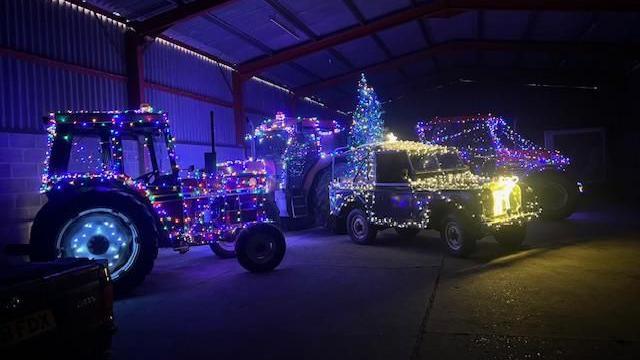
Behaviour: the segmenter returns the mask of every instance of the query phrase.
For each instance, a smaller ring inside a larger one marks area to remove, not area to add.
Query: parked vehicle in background
[[[274,195],[283,223],[290,227],[306,227],[316,225],[329,225],[327,221],[329,217],[328,188],[331,177],[331,160],[334,150],[346,145],[346,133],[336,121],[328,121],[315,118],[290,118],[279,112],[273,119],[266,119],[245,137],[252,157],[264,159],[274,176],[268,190]]]
[[[460,256],[467,255],[474,251],[477,240],[486,235],[493,235],[500,244],[510,247],[517,247],[525,240],[527,223],[538,215],[538,208],[532,190],[515,176],[499,177],[492,181],[487,178],[472,174],[455,148],[408,141],[388,141],[376,144],[363,145],[339,155],[347,159],[348,166],[341,172],[334,171],[330,189],[331,215],[339,226],[346,230],[354,242],[364,245],[373,242],[379,230],[394,228],[402,237],[414,237],[421,229],[434,229],[440,231],[442,240],[451,254]]]
[[[545,149],[524,138],[507,125],[502,117],[489,115],[466,116],[443,118],[437,117],[430,121],[418,123],[416,129],[421,142],[433,144],[438,144],[457,147],[465,160],[471,167],[473,172],[481,175],[492,176],[504,173],[517,174],[521,180],[525,180],[535,191],[541,204],[543,217],[549,219],[561,219],[570,216],[575,210],[581,185],[567,170],[571,161],[557,151]]]
[[[0,351],[4,359],[61,358],[105,359],[111,344],[111,338],[115,329],[112,309],[113,305],[113,291],[108,269],[103,264],[85,259],[60,259],[50,262],[25,264],[2,268],[0,272]]]
[[[286,247],[282,231],[270,224],[274,207],[266,194],[266,170],[262,161],[238,161],[219,164],[215,173],[191,171],[185,177],[180,176],[167,114],[144,109],[124,112],[59,112],[48,116],[48,150],[44,169],[42,190],[49,200],[38,213],[31,229],[32,259],[38,261],[49,260],[61,257],[83,257],[106,260],[117,291],[127,291],[140,283],[151,270],[159,247],[170,247],[185,253],[191,245],[209,244],[218,255],[227,256],[237,253],[239,263],[249,271],[269,271],[276,267],[283,258]]]

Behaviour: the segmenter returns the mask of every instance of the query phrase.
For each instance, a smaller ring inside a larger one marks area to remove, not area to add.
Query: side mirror
[[[405,169],[402,170],[402,176],[404,180],[408,182],[410,179],[409,174],[409,170],[405,168]]]

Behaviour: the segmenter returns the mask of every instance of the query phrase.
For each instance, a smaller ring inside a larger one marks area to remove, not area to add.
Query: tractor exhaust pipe
[[[204,161],[205,163],[205,171],[209,173],[216,173],[216,168],[217,158],[215,144],[215,123],[214,112],[210,110],[211,144],[211,152],[206,152]]]

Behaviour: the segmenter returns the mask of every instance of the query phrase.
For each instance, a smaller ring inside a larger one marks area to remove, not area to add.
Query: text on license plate
[[[48,331],[54,329],[56,325],[53,315],[50,310],[43,310],[12,321],[0,324],[0,345],[11,345]]]

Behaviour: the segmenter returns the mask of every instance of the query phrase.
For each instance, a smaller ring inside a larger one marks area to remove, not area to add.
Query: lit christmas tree
[[[358,84],[358,100],[356,108],[353,114],[353,118],[348,141],[349,147],[356,147],[364,144],[378,142],[383,140],[384,124],[381,116],[382,112],[381,105],[373,88],[368,86],[364,74],[362,74]]]

